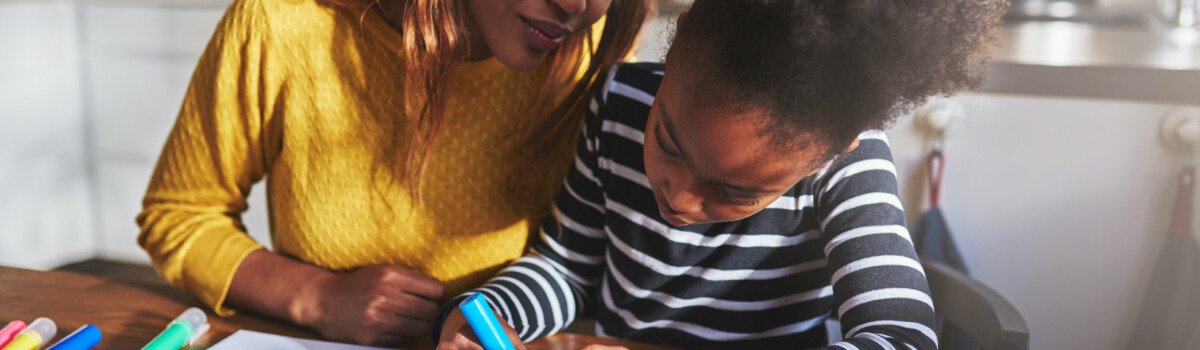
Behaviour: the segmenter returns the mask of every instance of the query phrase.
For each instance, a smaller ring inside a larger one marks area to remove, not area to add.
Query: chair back
[[[958,332],[949,331],[955,327],[970,336],[982,350],[1029,350],[1029,334],[1025,320],[1014,306],[1004,298],[985,284],[941,263],[926,259],[920,259],[925,271],[936,313],[942,320],[942,326],[937,330],[942,350],[975,350],[949,348],[960,342],[949,342],[947,338],[953,338]]]

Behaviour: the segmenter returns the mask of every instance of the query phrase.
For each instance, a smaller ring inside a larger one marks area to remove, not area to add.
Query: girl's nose
[[[700,212],[703,208],[703,197],[698,184],[689,177],[685,177],[682,181],[678,181],[672,184],[669,180],[664,189],[664,196],[667,202],[669,209],[676,213],[686,214]]]

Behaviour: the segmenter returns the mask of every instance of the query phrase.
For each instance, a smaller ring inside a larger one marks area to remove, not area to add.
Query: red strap
[[[928,159],[927,163],[929,174],[930,196],[930,208],[938,207],[940,198],[940,190],[945,163],[943,154],[941,150],[933,150]]]
[[[1195,184],[1195,167],[1190,165],[1181,170],[1179,179],[1180,183],[1179,190],[1176,197],[1174,205],[1168,233],[1173,235],[1188,236],[1192,235],[1193,229],[1192,220],[1193,199]]]

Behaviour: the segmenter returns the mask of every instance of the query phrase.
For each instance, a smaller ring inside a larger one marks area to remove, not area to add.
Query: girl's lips
[[[676,227],[686,226],[687,224],[674,219],[669,215],[665,213],[661,208],[660,210],[660,216],[669,224]]]
[[[567,28],[552,22],[529,19],[521,17],[526,25],[526,36],[528,41],[539,50],[544,51],[550,51],[559,47],[562,43],[563,39],[570,32]]]

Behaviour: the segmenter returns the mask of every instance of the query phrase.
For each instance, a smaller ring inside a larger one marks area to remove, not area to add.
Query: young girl
[[[1001,0],[698,0],[681,19],[665,64],[620,65],[595,99],[574,165],[556,202],[554,216],[542,226],[541,241],[526,255],[478,290],[512,329],[511,336],[526,341],[557,332],[581,315],[594,315],[597,334],[690,349],[810,348],[827,345],[823,322],[832,313],[841,319],[845,340],[828,346],[841,349],[935,349],[934,312],[926,281],[906,229],[887,141],[879,130],[930,95],[951,93],[978,83],[983,53],[992,28],[1007,5]],[[443,348],[478,348],[456,307],[447,307],[444,326],[435,334]]]
[[[577,131],[593,88],[602,83],[606,70],[627,54],[647,10],[643,0],[237,0],[230,6],[197,66],[175,126],[164,147],[145,197],[139,241],[165,279],[195,294],[221,316],[241,307],[309,327],[328,339],[391,346],[428,333],[439,302],[481,285],[503,265],[523,255],[531,230],[547,212],[570,159]],[[252,184],[266,179],[273,252],[248,237],[241,220]],[[519,177],[539,186],[522,186]]]

